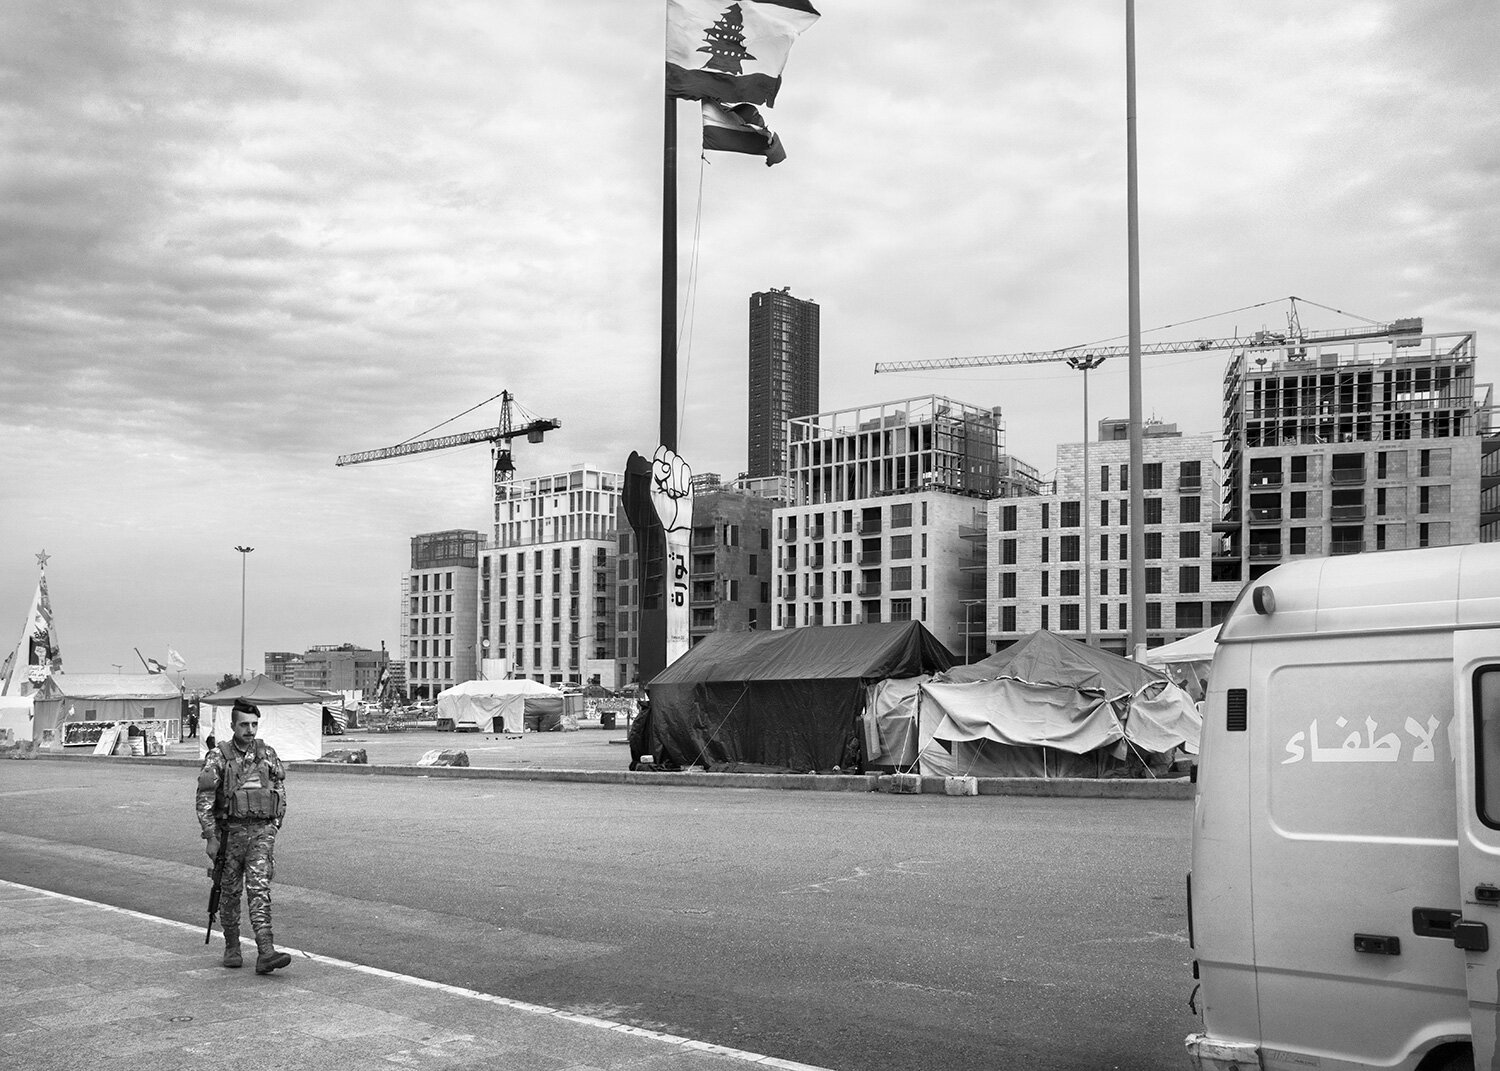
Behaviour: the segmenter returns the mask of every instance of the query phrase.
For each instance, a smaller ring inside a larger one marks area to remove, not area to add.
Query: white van
[[[1192,1066],[1202,1069],[1491,1068],[1495,1064],[1500,974],[1500,544],[1311,559],[1286,565],[1249,584],[1221,629],[1205,710],[1194,812],[1192,870],[1188,880],[1189,928],[1202,1030],[1186,1039]]]

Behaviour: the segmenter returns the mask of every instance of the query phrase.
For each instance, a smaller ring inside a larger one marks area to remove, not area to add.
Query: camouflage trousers
[[[247,900],[251,927],[257,936],[271,935],[271,880],[274,875],[274,847],[277,828],[275,821],[230,821],[227,827],[228,840],[221,888],[220,917],[225,934],[239,933],[242,890]]]

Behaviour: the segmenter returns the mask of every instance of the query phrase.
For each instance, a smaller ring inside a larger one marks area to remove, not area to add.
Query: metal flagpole
[[[676,177],[677,147],[676,98],[664,93],[663,217],[662,224],[660,418],[660,444],[676,452],[677,402],[676,288],[677,284],[677,200]]]
[[[1135,80],[1135,0],[1126,0],[1126,84],[1129,377],[1129,472],[1130,544],[1129,648],[1135,661],[1144,662],[1146,647],[1145,624],[1145,576],[1143,423],[1139,273],[1138,203]]]

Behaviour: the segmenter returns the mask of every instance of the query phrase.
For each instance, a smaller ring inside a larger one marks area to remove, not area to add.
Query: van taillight
[[[1228,689],[1226,699],[1226,730],[1232,732],[1243,732],[1247,730],[1248,716],[1248,702],[1246,689]]]
[[[1190,870],[1186,876],[1187,920],[1189,947],[1195,948],[1193,917],[1192,882],[1192,875]]]

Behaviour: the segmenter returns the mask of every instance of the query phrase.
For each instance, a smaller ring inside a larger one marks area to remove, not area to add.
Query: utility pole
[[[1128,651],[1134,660],[1144,663],[1146,647],[1145,596],[1144,464],[1139,255],[1139,230],[1136,117],[1135,0],[1125,0],[1127,171],[1127,250],[1128,274],[1129,388],[1129,477],[1130,531]]]
[[[256,548],[237,545],[234,549],[242,554],[242,600],[240,658],[240,677],[242,684],[245,680],[245,640],[246,574],[248,554]]]

